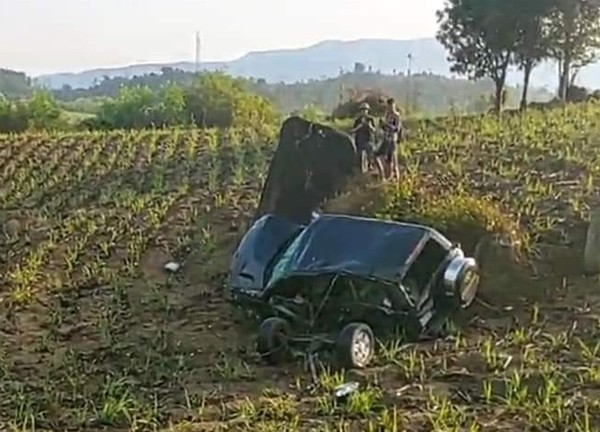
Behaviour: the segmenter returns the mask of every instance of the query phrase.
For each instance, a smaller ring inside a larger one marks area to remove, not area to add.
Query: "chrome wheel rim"
[[[355,337],[353,346],[352,351],[353,357],[356,362],[361,365],[366,363],[369,359],[371,355],[372,349],[372,343],[370,335],[365,331],[360,331]]]

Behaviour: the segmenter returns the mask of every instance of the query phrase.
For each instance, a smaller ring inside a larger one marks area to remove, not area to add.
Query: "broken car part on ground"
[[[463,251],[437,231],[425,226],[344,215],[314,215],[313,209],[331,196],[350,178],[355,161],[349,156],[339,171],[329,170],[326,179],[318,178],[319,170],[311,171],[311,162],[299,157],[293,162],[302,168],[298,178],[288,178],[280,184],[275,174],[267,180],[268,188],[260,203],[269,209],[257,212],[258,217],[241,241],[232,259],[229,277],[229,285],[234,303],[261,321],[257,343],[258,352],[270,363],[278,363],[295,347],[301,348],[306,352],[329,352],[340,367],[365,367],[371,360],[375,351],[376,337],[404,333],[418,336],[436,330],[452,313],[470,305],[475,296],[479,281],[479,270],[475,259],[465,257]],[[279,148],[293,155],[295,146],[311,146],[312,135],[304,130],[297,137],[285,130],[291,123],[284,123]],[[339,147],[347,148],[342,133],[326,130],[315,139],[327,142],[327,133],[335,133]],[[304,180],[312,175],[314,185],[327,185],[327,190],[316,190]],[[295,207],[283,203],[286,199],[292,201],[294,197],[308,200],[297,203]],[[270,172],[286,177],[284,170],[272,166]],[[296,118],[292,124],[298,130],[302,120]],[[285,136],[295,141],[282,141]]]

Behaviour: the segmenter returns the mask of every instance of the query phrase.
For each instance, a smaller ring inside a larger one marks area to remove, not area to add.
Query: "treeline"
[[[532,71],[546,59],[556,60],[559,64],[558,77],[558,97],[564,101],[569,100],[569,93],[574,87],[575,78],[581,69],[595,61],[600,47],[600,3],[595,0],[447,0],[444,8],[438,11],[439,29],[436,37],[448,50],[453,72],[465,75],[472,79],[490,78],[495,84],[495,110],[501,110],[508,69],[513,65],[523,71],[523,88],[520,105],[523,110],[527,105],[529,84]]]
[[[0,98],[0,133],[18,132],[22,132],[29,129],[43,130],[64,129],[67,124],[61,109],[55,99],[49,93],[42,91],[35,91],[30,99],[23,101],[11,101],[5,98]]]
[[[158,128],[179,125],[205,128],[216,127],[259,127],[275,123],[278,118],[278,112],[268,100],[255,94],[246,87],[243,81],[218,73],[199,74],[186,88],[176,83],[167,83],[155,88],[140,85],[134,86],[122,86],[114,98],[105,98],[99,101],[94,116],[84,118],[74,123],[67,121],[67,116],[59,101],[49,93],[44,91],[36,91],[31,99],[24,101],[0,100],[0,132],[19,132],[29,129],[63,129],[67,128],[102,129],[123,129]]]
[[[10,99],[14,99],[22,97],[27,97],[31,96],[33,89],[31,79],[23,73],[0,68],[0,100]]]
[[[274,123],[278,117],[277,111],[268,100],[250,91],[241,80],[233,78],[221,73],[208,73],[199,75],[189,86],[184,87],[176,83],[168,83],[156,89],[145,86],[123,86],[115,98],[109,99],[102,103],[96,118],[87,121],[87,125],[94,128],[134,128],[161,127],[177,125],[191,125],[201,127],[251,127],[257,125]]]
[[[487,111],[490,105],[490,96],[494,90],[493,82],[489,79],[474,81],[449,78],[428,73],[415,73],[410,77],[399,75],[388,75],[376,72],[343,73],[336,77],[295,83],[270,83],[260,79],[237,78],[247,89],[267,99],[280,111],[285,114],[311,107],[326,113],[332,113],[341,102],[353,99],[365,93],[382,93],[394,97],[402,103],[429,115],[437,115],[446,114],[454,110],[473,112]],[[153,90],[159,90],[167,83],[175,83],[184,88],[189,87],[196,78],[196,74],[164,67],[161,72],[128,78],[119,77],[107,78],[90,88],[84,89],[75,89],[68,87],[53,91],[54,95],[73,110],[87,112],[97,113],[97,107],[104,99],[117,97],[122,87],[147,87]],[[509,88],[507,94],[507,106],[518,106],[520,96],[515,88]],[[537,101],[546,101],[552,99],[552,94],[543,90],[533,89],[531,99]]]

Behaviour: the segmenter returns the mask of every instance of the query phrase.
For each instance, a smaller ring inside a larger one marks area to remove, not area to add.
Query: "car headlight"
[[[474,301],[479,284],[479,268],[474,258],[465,258],[461,250],[460,253],[455,253],[455,257],[450,262],[444,273],[443,279],[444,285],[455,293],[459,293],[461,300],[462,307],[467,307]]]

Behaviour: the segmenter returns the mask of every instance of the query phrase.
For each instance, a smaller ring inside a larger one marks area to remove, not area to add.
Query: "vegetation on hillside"
[[[274,125],[278,115],[270,102],[248,90],[243,81],[234,79],[222,74],[201,75],[187,88],[183,88],[176,84],[167,84],[156,90],[145,87],[122,87],[116,98],[107,100],[101,104],[96,119],[87,122],[88,127],[119,128],[135,128],[162,127],[180,125],[192,125],[204,128],[219,127],[261,127],[261,125]]]
[[[25,101],[13,102],[7,99],[4,100],[0,99],[0,133],[17,132],[22,132],[29,129],[36,130],[46,130],[61,129],[65,127],[67,123],[62,111],[57,103],[49,93],[42,91],[34,91],[32,97]]]
[[[599,152],[598,105],[588,104],[543,113],[532,112],[521,117],[450,118],[418,123],[403,149],[405,173],[402,183],[370,189],[363,214],[430,223],[471,247],[483,236],[496,236],[500,243],[517,247],[534,263],[538,273],[530,274],[497,255],[484,261],[483,299],[493,305],[472,310],[476,317],[465,327],[459,321],[449,340],[402,347],[400,342],[380,348],[376,368],[359,377],[320,370],[317,387],[309,387],[308,372],[293,364],[286,370],[265,369],[253,353],[252,337],[236,320],[222,288],[230,255],[252,212],[273,150],[274,130],[259,132],[252,129],[161,130],[0,135],[0,211],[4,233],[0,241],[0,333],[0,417],[14,430],[81,428],[151,430],[172,424],[169,430],[351,430],[425,429],[430,430],[591,430],[600,424],[600,410],[593,392],[598,382],[598,323],[585,311],[598,304],[592,294],[579,298],[586,280],[577,278],[577,250],[570,247],[598,190]],[[347,379],[359,379],[362,388],[345,403],[332,399],[331,388]],[[172,260],[185,264],[176,275],[164,274],[163,265]],[[499,308],[510,304],[512,320]],[[558,261],[547,257],[559,253]]]
[[[491,82],[483,81],[475,83],[464,80],[452,79],[425,73],[414,74],[409,78],[402,74],[392,75],[364,71],[343,74],[337,77],[291,84],[279,83],[269,83],[262,80],[237,80],[245,83],[245,87],[268,99],[283,113],[288,113],[311,106],[328,113],[332,112],[339,103],[346,101],[363,92],[374,91],[385,93],[422,112],[430,114],[443,114],[455,109],[471,112],[481,112],[487,110],[493,89]],[[196,78],[194,74],[165,68],[160,74],[151,74],[130,79],[122,78],[108,78],[90,89],[65,89],[54,91],[55,96],[70,106],[80,105],[85,101],[117,97],[122,87],[146,87],[157,91],[169,83],[175,83],[185,89],[190,87]],[[539,90],[533,90],[532,100],[543,101],[550,99],[551,95]],[[519,103],[516,89],[509,89],[508,106],[515,106]]]
[[[62,104],[46,91],[35,91],[30,99],[15,101],[4,99],[0,100],[0,132],[21,132],[28,129],[39,130],[66,129],[122,129],[157,128],[177,126],[195,126],[203,128],[220,127],[255,127],[272,126],[278,120],[278,113],[269,101],[253,93],[244,82],[219,73],[198,75],[189,87],[184,88],[174,83],[166,83],[157,89],[141,86],[135,87],[123,86],[114,98],[106,98],[95,102],[92,115],[75,115],[78,111],[67,105]]]
[[[12,99],[31,96],[32,91],[32,86],[31,79],[23,73],[0,68],[0,101],[4,99]]]
[[[262,80],[231,79],[232,86],[242,91],[247,91],[267,99],[279,112],[286,114],[312,107],[328,115],[332,113],[340,103],[346,103],[368,93],[384,94],[395,97],[409,111],[432,115],[438,115],[450,112],[484,112],[489,108],[493,85],[489,81],[471,82],[423,73],[413,74],[410,78],[403,75],[387,75],[366,71],[346,73],[334,78],[292,84],[268,83]],[[160,105],[149,99],[160,100],[168,89],[191,94],[198,86],[198,82],[223,75],[219,73],[203,73],[199,75],[166,68],[162,72],[131,78],[107,78],[90,89],[75,89],[65,88],[51,92],[55,99],[62,108],[68,111],[97,115],[107,111],[102,107],[119,104],[118,99],[123,96],[124,89],[129,89],[143,99],[146,105]],[[510,88],[507,97],[507,107],[516,107],[518,103],[518,91]],[[532,93],[532,100],[543,102],[551,98],[551,94],[535,89]],[[34,88],[28,84],[24,89],[10,95],[26,98],[30,96]],[[146,124],[163,114],[148,114],[145,119],[137,119],[137,123]],[[112,118],[105,126],[122,123]],[[167,124],[172,124],[174,119],[168,119]],[[189,116],[184,115],[185,120],[189,122]],[[144,98],[140,92],[147,93]],[[7,99],[14,100],[14,96]]]

